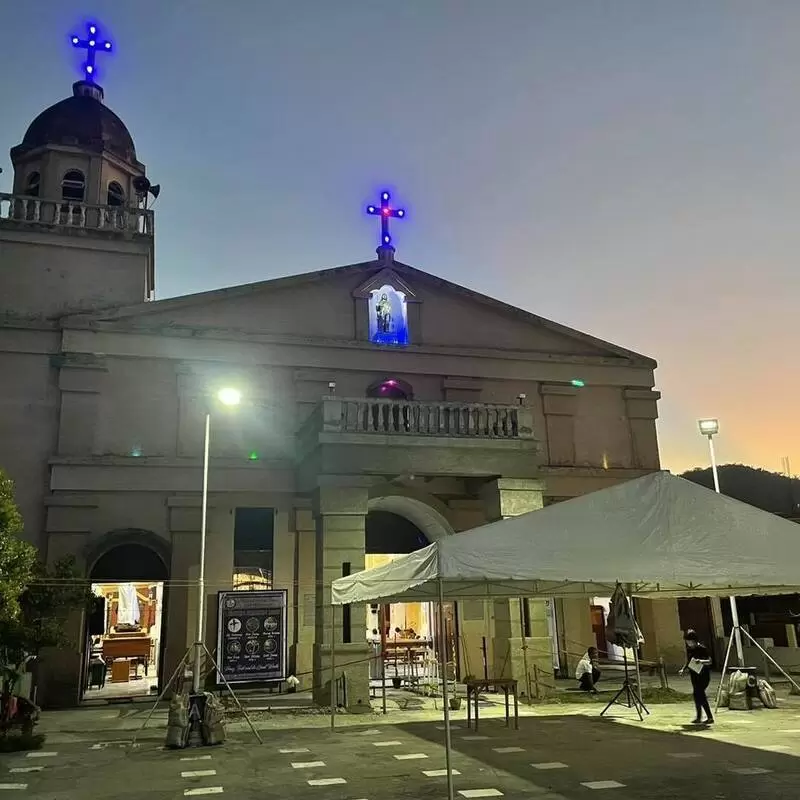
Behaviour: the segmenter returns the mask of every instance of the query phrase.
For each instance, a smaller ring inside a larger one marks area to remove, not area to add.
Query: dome
[[[102,90],[99,86],[82,81],[73,85],[74,95],[55,104],[39,114],[29,126],[20,145],[12,149],[12,158],[39,147],[50,145],[66,145],[79,147],[97,152],[107,151],[129,163],[136,162],[135,146],[132,137],[122,120],[102,103]]]

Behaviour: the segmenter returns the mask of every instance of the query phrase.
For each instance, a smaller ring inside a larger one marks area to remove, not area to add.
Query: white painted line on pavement
[[[382,741],[372,742],[373,746],[380,747],[398,746],[402,744],[402,742],[398,740],[392,740],[390,741]]]
[[[478,741],[487,740],[491,737],[483,735],[468,735],[460,737],[464,741]]]
[[[205,760],[211,760],[213,756],[209,755],[202,755],[198,756],[183,757],[179,759],[182,762],[189,762]]]
[[[756,767],[744,767],[740,768],[732,768],[728,771],[739,775],[757,775],[766,774],[771,772],[773,770]]]
[[[15,783],[17,784],[5,783],[0,783],[0,790],[23,790],[27,789],[28,784]]]
[[[311,751],[307,748],[283,748],[278,750],[280,754],[296,754],[307,753]]]
[[[326,766],[325,762],[321,761],[312,761],[310,762],[292,762],[291,764],[292,768],[297,769],[317,768]]]
[[[215,794],[223,793],[223,787],[219,786],[213,787],[204,787],[184,790],[184,796],[191,796]]]
[[[608,781],[594,781],[581,783],[581,785],[587,788],[599,790],[604,789],[624,788],[625,784],[620,783],[616,781],[610,780]]]
[[[18,767],[10,768],[9,772],[14,773],[29,773],[43,771],[45,767],[41,766],[33,766],[31,767]]]
[[[26,758],[43,758],[54,757],[58,756],[58,752],[50,751],[34,751],[26,754]]]
[[[447,776],[447,769],[438,769],[434,770],[426,770],[422,772],[425,776],[430,777],[443,777]],[[451,775],[457,776],[461,774],[457,769],[451,769]]]
[[[205,770],[183,771],[181,773],[181,778],[190,778],[207,777],[216,775],[217,771],[214,769]]]
[[[540,763],[534,763],[530,765],[539,770],[550,770],[567,768],[569,766],[567,764],[560,762],[544,762]]]
[[[700,753],[692,752],[680,752],[676,753],[668,753],[667,755],[674,758],[679,759],[685,759],[698,758],[702,757]]]
[[[459,790],[459,794],[466,798],[496,797],[503,796],[502,792],[496,789],[470,789],[466,790]]]
[[[328,778],[324,779],[307,780],[307,783],[311,786],[325,786],[343,784],[347,783],[346,779],[342,778]]]
[[[410,754],[395,754],[394,758],[398,760],[410,760],[427,759],[429,755],[422,753],[414,753]]]
[[[501,747],[497,748],[492,748],[495,753],[501,754],[518,753],[526,751],[521,747]]]

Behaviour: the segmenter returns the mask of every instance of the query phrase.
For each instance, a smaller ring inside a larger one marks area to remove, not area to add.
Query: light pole
[[[193,673],[193,693],[197,694],[201,691],[200,676],[204,644],[205,569],[205,559],[207,524],[210,433],[211,414],[209,410],[205,417],[205,423],[201,517],[201,541],[198,591],[197,635],[195,645]],[[241,400],[241,394],[236,388],[223,388],[217,393],[216,397],[224,406],[238,406]]]
[[[713,438],[719,431],[719,420],[715,418],[697,420],[700,433],[708,438],[710,459],[715,493],[721,494],[717,464]],[[733,631],[737,654],[740,666],[744,666],[744,658],[736,600],[735,596],[729,596]]]

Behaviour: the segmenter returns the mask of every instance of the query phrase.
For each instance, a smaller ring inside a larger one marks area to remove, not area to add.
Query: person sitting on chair
[[[597,694],[596,683],[600,680],[601,673],[598,667],[598,660],[599,654],[596,647],[590,647],[577,666],[575,676],[579,683],[581,690]]]

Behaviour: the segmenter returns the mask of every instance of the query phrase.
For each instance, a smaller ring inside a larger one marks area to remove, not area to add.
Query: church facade
[[[355,709],[369,706],[368,638],[384,611],[351,607],[334,623],[328,603],[332,579],[366,568],[372,556],[400,553],[498,518],[523,513],[659,469],[653,360],[494,300],[400,262],[386,237],[371,261],[166,300],[155,300],[155,215],[147,202],[153,192],[126,126],[105,104],[101,87],[81,80],[68,98],[42,112],[12,151],[13,190],[0,195],[0,465],[15,480],[27,536],[50,562],[70,553],[97,585],[123,581],[159,584],[162,613],[156,650],[150,656],[164,682],[196,639],[205,420],[210,419],[206,572],[206,642],[212,650],[217,643],[217,593],[237,587],[286,589],[288,670],[323,703],[328,696],[331,647],[347,681],[346,704]],[[554,657],[565,671],[598,636],[595,600],[465,603],[450,608],[453,669],[458,673],[520,675],[523,644],[542,675],[551,674]],[[85,693],[92,644],[88,614],[72,621],[73,646],[43,663],[42,696],[46,704],[76,704]],[[681,662],[682,645],[675,601],[639,602],[647,657]],[[242,396],[235,409],[217,404],[218,390],[234,386]],[[157,602],[143,588],[142,603]]]

